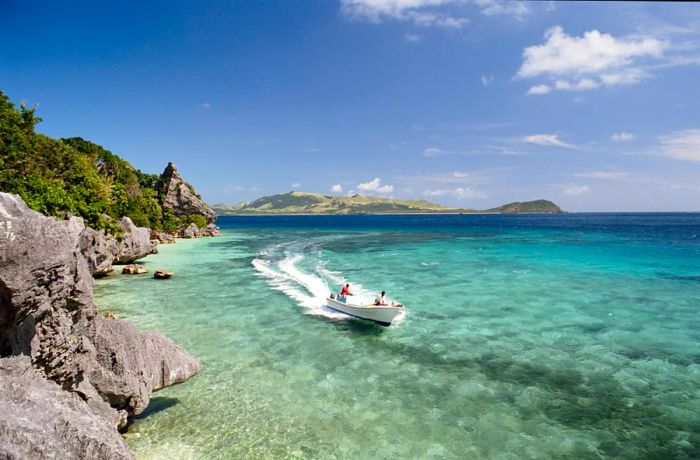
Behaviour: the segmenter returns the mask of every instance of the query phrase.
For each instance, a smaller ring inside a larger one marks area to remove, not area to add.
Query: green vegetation
[[[21,104],[18,110],[0,90],[0,191],[19,194],[31,208],[44,214],[62,218],[68,215],[83,216],[87,225],[97,229],[105,229],[118,235],[122,231],[117,221],[123,216],[129,216],[136,225],[173,232],[181,225],[193,222],[199,225],[204,218],[200,215],[176,217],[172,210],[162,208],[164,186],[160,176],[141,172],[116,155],[100,146],[81,138],[55,139],[35,132],[35,125],[42,120],[36,116],[34,108],[28,108]]]
[[[546,200],[518,203],[512,203],[496,208],[483,211],[468,209],[449,208],[423,200],[405,200],[357,195],[348,197],[299,192],[288,193],[265,196],[251,202],[242,203],[234,206],[219,204],[212,207],[218,215],[247,214],[379,214],[402,213],[472,213],[477,212],[500,213],[557,213],[562,212],[558,206],[551,202]]]

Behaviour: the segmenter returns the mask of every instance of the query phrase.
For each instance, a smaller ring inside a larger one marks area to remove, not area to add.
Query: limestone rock
[[[81,239],[85,226],[80,218],[61,221],[47,217],[29,209],[19,197],[0,192],[0,221],[12,229],[12,238],[0,234],[0,356],[27,355],[40,375],[57,383],[62,389],[75,393],[110,426],[117,427],[126,424],[126,416],[140,413],[148,403],[151,391],[189,378],[201,369],[199,362],[161,335],[138,332],[130,323],[120,320],[103,318],[98,315],[92,297],[92,280],[87,261],[83,255]],[[0,421],[5,413],[0,412]]]
[[[209,224],[206,228],[202,230],[203,237],[204,236],[217,236],[221,233],[219,227],[213,224]]]
[[[163,269],[157,269],[154,273],[154,278],[159,279],[166,279],[171,278],[174,274],[174,272],[165,270]]]
[[[183,382],[198,373],[201,369],[200,362],[185,352],[178,346],[162,335],[138,331],[130,322],[114,319],[110,320],[96,317],[97,331],[95,342],[97,353],[97,360],[100,365],[94,368],[89,377],[91,382],[113,407],[126,411],[130,414],[139,414],[147,407],[151,392],[168,386]]]
[[[180,232],[180,237],[188,239],[193,238],[197,238],[201,237],[201,232],[197,225],[193,223],[191,223],[191,224]]]
[[[127,265],[122,268],[122,274],[142,274],[147,273],[147,270],[143,267],[139,265],[133,264],[129,264],[131,265]]]
[[[171,244],[176,242],[175,236],[167,232],[163,232],[153,229],[151,231],[151,240],[156,241],[161,244]]]
[[[87,261],[89,270],[92,276],[96,278],[105,276],[111,272],[113,262],[119,252],[118,243],[111,235],[106,235],[104,231],[97,231],[87,226],[82,232],[80,242],[81,250]]]
[[[120,224],[124,229],[124,239],[118,244],[118,251],[114,263],[130,263],[156,252],[156,245],[151,240],[150,235],[151,233],[149,229],[144,227],[136,227],[129,217],[124,217],[120,220]]]
[[[173,163],[169,162],[161,176],[166,188],[166,193],[162,205],[166,209],[172,209],[176,216],[186,216],[196,214],[203,215],[209,224],[213,223],[216,218],[214,211],[200,198],[195,194],[194,190],[190,185],[186,183]]]
[[[21,459],[40,458],[63,459],[75,458],[86,459],[116,459],[125,460],[135,458],[124,440],[114,428],[100,413],[96,412],[76,394],[64,391],[55,383],[45,379],[31,367],[31,360],[27,357],[0,358],[0,443],[0,459]]]

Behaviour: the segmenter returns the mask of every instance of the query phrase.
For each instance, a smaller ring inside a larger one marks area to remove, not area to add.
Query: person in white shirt
[[[380,296],[375,299],[375,306],[385,306],[389,305],[386,302],[385,291],[382,291],[380,295]]]

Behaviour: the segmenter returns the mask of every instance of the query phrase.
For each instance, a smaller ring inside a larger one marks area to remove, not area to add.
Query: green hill
[[[507,204],[484,211],[486,212],[511,214],[512,213],[562,213],[561,208],[551,201],[541,199],[539,200],[524,202],[515,202]]]
[[[250,202],[246,202],[231,206],[222,204],[211,206],[218,215],[257,214],[381,214],[404,213],[474,213],[478,212],[497,213],[557,213],[562,212],[558,206],[548,200],[540,200],[529,202],[507,204],[497,208],[481,211],[471,209],[449,208],[424,200],[407,200],[356,195],[347,197],[293,191],[288,193],[265,196]]]

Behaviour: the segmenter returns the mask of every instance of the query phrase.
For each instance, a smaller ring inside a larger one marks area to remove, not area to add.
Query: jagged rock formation
[[[90,410],[114,428],[124,426],[127,416],[138,414],[147,406],[151,391],[183,381],[199,372],[201,364],[163,336],[139,332],[129,322],[99,317],[92,299],[92,279],[86,258],[82,254],[83,244],[95,235],[87,235],[82,219],[76,217],[63,221],[47,217],[29,209],[19,197],[0,192],[0,220],[11,223],[12,239],[0,234],[0,357],[26,355],[39,374],[59,385],[62,389],[77,394]],[[0,419],[4,427],[17,426],[18,421],[8,418],[0,411]],[[10,437],[8,450],[14,448]]]
[[[91,275],[96,278],[102,277],[108,275],[112,270],[113,263],[119,252],[119,243],[110,235],[106,235],[104,231],[97,231],[87,227],[82,232],[80,245],[82,253],[86,258]]]
[[[181,216],[200,215],[204,217],[208,224],[213,224],[216,218],[214,211],[199,197],[195,193],[193,187],[184,181],[173,162],[169,162],[161,176],[161,180],[165,185],[165,194],[162,205],[163,209],[171,209],[177,217]]]
[[[148,228],[135,226],[129,217],[124,217],[119,221],[124,230],[124,237],[118,246],[118,252],[113,262],[117,263],[127,264],[156,252],[156,245],[151,239],[151,232]]]
[[[31,361],[27,356],[0,359],[0,443],[0,458],[5,459],[68,458],[126,460],[134,458],[124,440],[109,422],[98,413],[92,410],[77,394],[64,391],[55,383],[42,377],[31,365]]]

